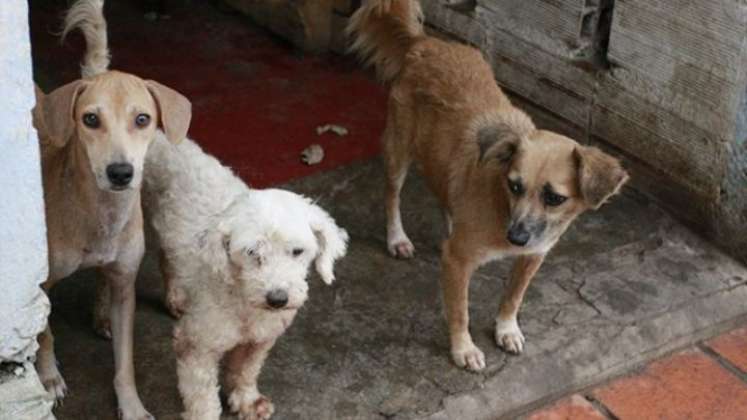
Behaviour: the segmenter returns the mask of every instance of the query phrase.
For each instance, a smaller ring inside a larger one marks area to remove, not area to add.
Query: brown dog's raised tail
[[[80,0],[71,7],[65,16],[62,34],[62,40],[71,31],[77,28],[81,31],[86,41],[86,53],[81,64],[81,73],[83,78],[89,78],[107,72],[110,64],[110,55],[108,47],[107,27],[103,12],[104,0]]]
[[[355,38],[349,50],[358,55],[367,64],[375,67],[378,78],[384,82],[388,82],[394,79],[402,67],[405,55],[417,39],[424,36],[422,13],[419,2],[412,0],[368,0],[359,8],[351,18],[346,30],[347,35]]]

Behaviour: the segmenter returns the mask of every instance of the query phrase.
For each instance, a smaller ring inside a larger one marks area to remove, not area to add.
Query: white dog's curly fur
[[[258,392],[256,380],[264,360],[275,341],[287,328],[307,297],[306,275],[312,259],[323,281],[329,285],[334,279],[333,262],[345,254],[348,236],[324,210],[298,194],[277,189],[258,190],[250,189],[228,169],[188,139],[177,145],[170,144],[161,134],[152,145],[146,157],[143,200],[145,212],[156,232],[161,246],[161,266],[167,286],[168,306],[181,317],[173,333],[179,386],[185,408],[184,419],[217,420],[222,412],[219,397],[219,362],[224,361],[230,408],[243,420],[269,418],[273,411],[272,403]]]

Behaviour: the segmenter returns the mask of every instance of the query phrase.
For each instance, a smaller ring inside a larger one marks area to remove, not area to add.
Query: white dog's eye
[[[304,249],[302,248],[294,248],[292,251],[292,255],[295,257],[297,257],[304,253]]]
[[[248,248],[246,252],[248,256],[253,256],[257,253],[256,252],[255,250],[250,248],[249,250]]]

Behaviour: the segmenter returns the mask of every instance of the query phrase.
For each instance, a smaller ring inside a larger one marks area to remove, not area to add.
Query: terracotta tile
[[[747,327],[743,327],[717,337],[707,342],[706,345],[743,371],[747,373]]]
[[[641,374],[621,379],[593,391],[594,395],[615,415],[621,420],[666,420],[699,419],[742,420],[747,419],[747,385],[702,352],[689,350],[656,362],[646,367]]]
[[[526,420],[603,420],[606,418],[600,413],[581,395],[575,394],[568,398],[562,400],[548,407],[536,411],[528,416]]]

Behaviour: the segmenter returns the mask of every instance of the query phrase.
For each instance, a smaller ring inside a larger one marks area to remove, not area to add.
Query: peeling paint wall
[[[1,0],[0,6],[0,107],[0,362],[22,362],[34,356],[37,348],[36,336],[45,327],[50,303],[39,286],[46,278],[48,273],[46,233],[38,141],[36,132],[32,126],[31,112],[35,101],[32,74],[27,0]]]

